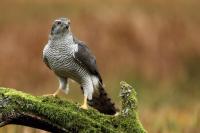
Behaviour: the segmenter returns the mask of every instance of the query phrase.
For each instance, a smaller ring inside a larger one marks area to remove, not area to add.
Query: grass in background
[[[139,104],[140,116],[144,125],[149,132],[161,133],[176,132],[194,133],[199,131],[200,123],[199,100],[200,94],[199,90],[200,66],[200,41],[199,37],[200,31],[200,16],[199,14],[200,2],[193,0],[187,1],[183,0],[167,1],[163,0],[159,1],[152,0],[148,1],[140,0],[125,0],[117,1],[113,0],[103,1],[98,0],[94,1],[89,0],[83,1],[63,1],[65,0],[51,1],[16,0],[14,1],[1,1],[0,8],[0,40],[1,44],[0,55],[0,86],[17,88],[35,95],[40,95],[52,92],[57,88],[57,81],[54,76],[46,67],[42,61],[42,50],[48,38],[48,35],[53,19],[62,16],[68,16],[72,22],[72,32],[79,38],[87,43],[97,57],[97,61],[108,91],[112,98],[120,105],[118,96],[119,90],[119,81],[125,80],[135,87],[138,93],[140,105]],[[73,84],[67,98],[79,102],[83,99],[79,86]],[[42,132],[26,128],[9,126],[6,128],[1,128],[0,132]]]

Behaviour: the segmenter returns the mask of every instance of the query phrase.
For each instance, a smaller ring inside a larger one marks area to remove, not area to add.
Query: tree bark
[[[146,132],[139,120],[137,110],[137,103],[136,92],[131,86],[124,82],[121,82],[121,93],[120,93],[122,105],[122,109],[117,116],[104,115],[93,109],[85,110],[81,109],[79,105],[58,98],[50,97],[34,96],[12,89],[0,87],[0,127],[10,124],[14,124],[27,126],[40,129],[51,132],[58,133],[63,133],[74,132],[72,133],[81,132],[89,132],[87,133],[96,132],[105,132],[110,133],[115,132],[142,133]]]

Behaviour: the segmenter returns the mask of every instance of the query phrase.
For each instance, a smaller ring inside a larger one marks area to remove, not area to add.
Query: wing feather
[[[95,57],[91,52],[88,47],[84,44],[84,42],[76,40],[75,39],[75,43],[79,44],[78,45],[78,49],[74,54],[75,57],[74,57],[77,61],[80,64],[92,74],[97,76],[99,79],[101,83],[102,81],[101,76],[100,76],[96,62],[96,58]]]

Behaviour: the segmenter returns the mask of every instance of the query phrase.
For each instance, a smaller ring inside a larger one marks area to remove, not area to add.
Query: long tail
[[[98,90],[97,88],[93,94],[92,100],[88,100],[88,104],[99,111],[100,112],[106,114],[112,115],[116,114],[117,110],[114,105],[114,103],[112,103],[110,98],[106,95],[108,94],[106,93],[104,88],[100,82],[98,88]]]

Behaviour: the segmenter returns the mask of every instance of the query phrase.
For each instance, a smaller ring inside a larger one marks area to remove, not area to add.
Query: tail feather
[[[102,113],[106,114],[113,115],[117,112],[117,110],[114,105],[114,103],[112,103],[110,98],[106,95],[108,94],[106,93],[104,88],[101,83],[99,83],[98,88],[93,94],[92,100],[89,100],[88,98],[88,104],[92,107],[96,109]]]

